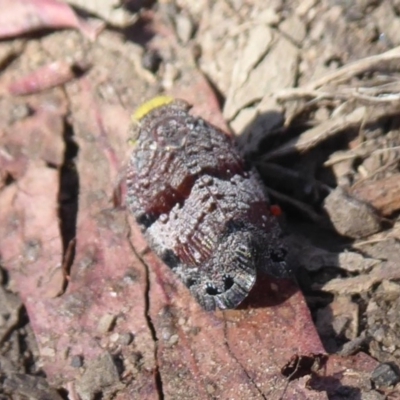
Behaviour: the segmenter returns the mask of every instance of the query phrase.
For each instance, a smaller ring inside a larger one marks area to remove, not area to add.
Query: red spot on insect
[[[271,205],[270,208],[271,214],[275,216],[276,217],[280,217],[282,214],[283,213],[281,207],[278,205]]]

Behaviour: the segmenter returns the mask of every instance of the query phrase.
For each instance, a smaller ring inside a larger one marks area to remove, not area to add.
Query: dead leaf
[[[0,15],[0,38],[7,38],[19,36],[23,34],[41,29],[58,29],[69,28],[78,29],[91,40],[94,40],[102,27],[98,25],[91,24],[78,17],[70,7],[61,1],[53,0],[1,0],[1,7],[2,11]]]

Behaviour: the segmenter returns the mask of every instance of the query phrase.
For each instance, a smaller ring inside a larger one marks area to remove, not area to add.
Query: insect
[[[139,108],[133,116],[136,126],[135,147],[130,158],[127,174],[127,204],[140,226],[151,248],[175,273],[201,305],[207,310],[235,308],[245,299],[253,286],[259,273],[265,273],[277,277],[287,277],[288,271],[285,260],[287,252],[277,220],[270,212],[267,195],[257,174],[244,160],[230,137],[201,118],[189,114],[190,105],[184,101],[165,97],[157,97]]]

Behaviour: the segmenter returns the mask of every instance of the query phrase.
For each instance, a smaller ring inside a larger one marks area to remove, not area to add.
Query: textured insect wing
[[[274,218],[270,215],[266,196],[255,172],[247,167],[231,139],[216,128],[202,119],[188,114],[189,106],[184,101],[167,99],[164,103],[159,99],[153,108],[147,104],[145,112],[138,110],[137,117],[139,125],[136,145],[131,157],[127,175],[128,196],[127,203],[142,228],[151,248],[178,276],[205,309],[234,308],[242,302],[255,283],[258,271],[263,270],[273,275],[284,276],[286,272],[284,261],[286,251],[280,240],[280,230]]]

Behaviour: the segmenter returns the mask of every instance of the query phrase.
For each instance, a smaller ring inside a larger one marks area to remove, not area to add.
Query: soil
[[[393,0],[371,1],[313,0],[287,2],[282,0],[123,1],[117,8],[113,2],[68,2],[73,8],[50,5],[52,1],[34,0],[29,8],[22,0],[6,3],[0,24],[0,297],[0,399],[200,399],[400,399],[400,95],[400,2]],[[259,170],[273,205],[279,205],[295,277],[290,283],[261,278],[249,300],[237,310],[219,311],[212,315],[203,311],[168,270],[150,251],[125,207],[124,173],[130,152],[130,115],[144,100],[166,93],[193,103],[193,112],[235,136],[245,158]],[[8,27],[1,22],[9,12],[17,16]]]

